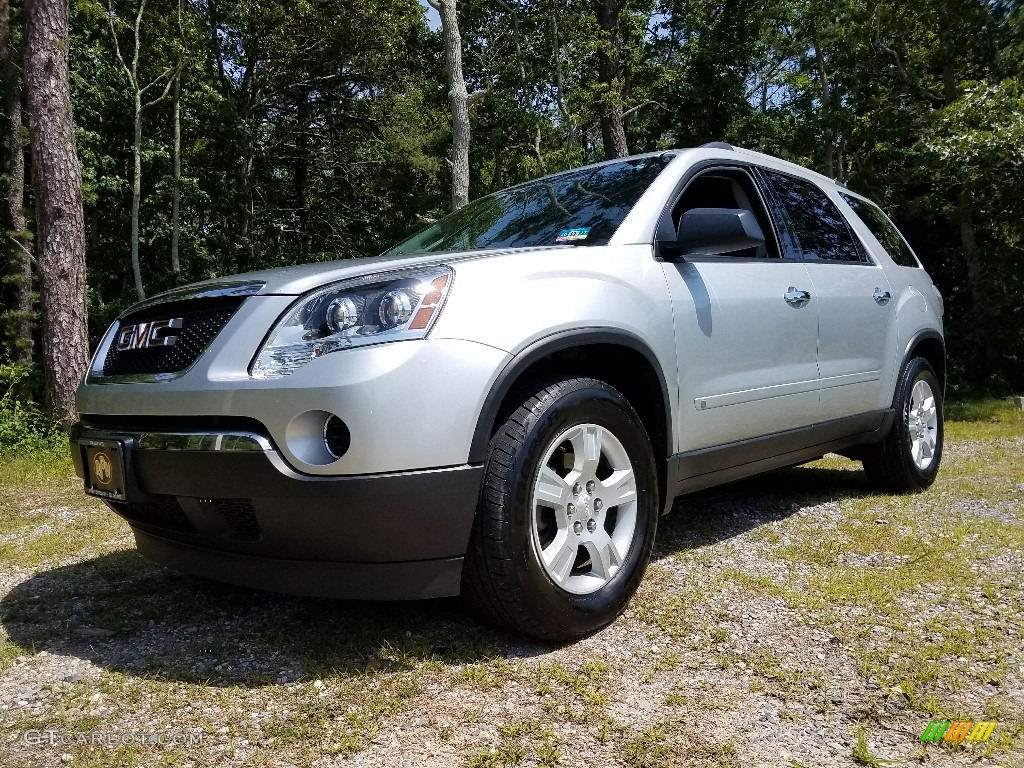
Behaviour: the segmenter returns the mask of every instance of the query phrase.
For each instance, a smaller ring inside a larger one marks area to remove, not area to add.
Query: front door
[[[682,453],[743,441],[813,424],[818,418],[818,373],[816,359],[818,323],[818,309],[805,264],[782,258],[772,222],[749,172],[737,166],[707,170],[690,182],[673,208],[673,222],[691,208],[743,208],[754,213],[766,237],[765,247],[715,256],[695,257],[663,264],[672,303],[677,348],[680,413],[677,451]]]
[[[818,305],[813,297],[808,301],[786,301],[794,292],[811,291],[811,281],[803,264],[778,259],[761,261],[723,258],[664,265],[672,298],[679,364],[680,414],[679,452],[686,452],[764,436],[815,423],[818,412],[818,377],[816,359]]]

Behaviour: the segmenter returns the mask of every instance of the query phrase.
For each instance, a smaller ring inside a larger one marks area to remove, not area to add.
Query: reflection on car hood
[[[247,292],[263,295],[300,295],[326,284],[374,273],[424,265],[450,264],[471,259],[525,252],[572,248],[573,246],[553,245],[543,247],[402,255],[359,258],[327,262],[317,262],[222,277],[196,283],[153,296],[144,303],[157,303],[174,299],[185,293],[195,294],[230,289],[241,285],[254,287],[262,284],[261,288]]]

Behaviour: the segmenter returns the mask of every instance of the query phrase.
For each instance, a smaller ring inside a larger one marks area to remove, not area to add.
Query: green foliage
[[[39,389],[32,367],[22,364],[0,364],[0,442],[0,455],[31,452],[53,453],[66,451],[66,441],[64,433],[48,419],[44,413],[32,400],[32,394]]]
[[[975,261],[955,249],[945,249],[945,267],[953,269],[956,279],[948,284],[947,293],[952,310],[959,315],[953,325],[951,341],[960,348],[954,356],[954,371],[961,382],[971,382],[970,370],[984,371],[997,390],[1024,391],[1024,335],[1019,331],[1024,323],[1024,283],[1019,266],[1024,258],[1024,219],[1019,214],[1022,198],[1019,180],[1024,176],[1024,83],[1016,78],[995,82],[964,82],[962,94],[955,101],[934,112],[915,152],[924,181],[931,189],[926,198],[935,212],[954,222],[970,222],[980,249]]]
[[[472,106],[471,197],[603,157],[598,104],[608,98],[622,105],[629,150],[639,152],[725,140],[810,166],[881,202],[902,230],[946,297],[950,381],[953,394],[1024,392],[1024,279],[1018,266],[1024,256],[1024,65],[1024,6],[1016,0],[975,3],[830,0],[638,0],[624,5],[615,42],[598,25],[592,0],[458,0],[467,89],[485,93]],[[139,80],[159,83],[145,97],[158,97],[169,71],[181,66],[180,275],[171,272],[173,126],[171,98],[159,101],[143,113],[140,257],[143,281],[149,294],[187,282],[243,271],[304,262],[375,255],[449,209],[451,134],[442,38],[417,0],[188,2],[148,0],[140,32]],[[133,120],[132,93],[115,51],[110,20],[129,59],[138,0],[74,0],[71,4],[72,89],[86,210],[91,336],[94,344],[112,319],[135,300],[129,263]],[[14,305],[17,248],[7,239],[8,276],[0,285],[4,307]],[[0,351],[17,360],[16,315],[4,312]],[[599,83],[597,61],[614,47],[622,67],[611,83]],[[15,15],[13,40],[20,40],[20,16]]]

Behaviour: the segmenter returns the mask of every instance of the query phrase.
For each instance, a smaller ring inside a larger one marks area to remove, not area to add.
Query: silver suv
[[[884,489],[913,492],[933,483],[941,459],[945,363],[941,297],[900,233],[876,205],[824,177],[777,159],[721,143],[606,162],[538,179],[477,200],[377,258],[298,266],[204,282],[157,296],[126,311],[105,333],[77,396],[81,419],[72,436],[73,457],[87,492],[101,498],[131,524],[140,553],[171,567],[227,582],[298,594],[373,599],[408,599],[464,594],[491,620],[536,637],[560,640],[582,637],[613,620],[635,591],[651,555],[657,520],[681,494],[837,452],[863,462],[867,475]]]

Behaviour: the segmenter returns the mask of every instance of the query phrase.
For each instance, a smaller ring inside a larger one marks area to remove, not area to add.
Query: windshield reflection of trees
[[[587,244],[605,244],[644,191],[663,168],[667,160],[657,157],[623,162],[565,174],[536,183],[518,187],[477,200],[415,236],[395,250],[401,253],[521,247],[555,244],[558,233],[565,229],[590,228]]]

